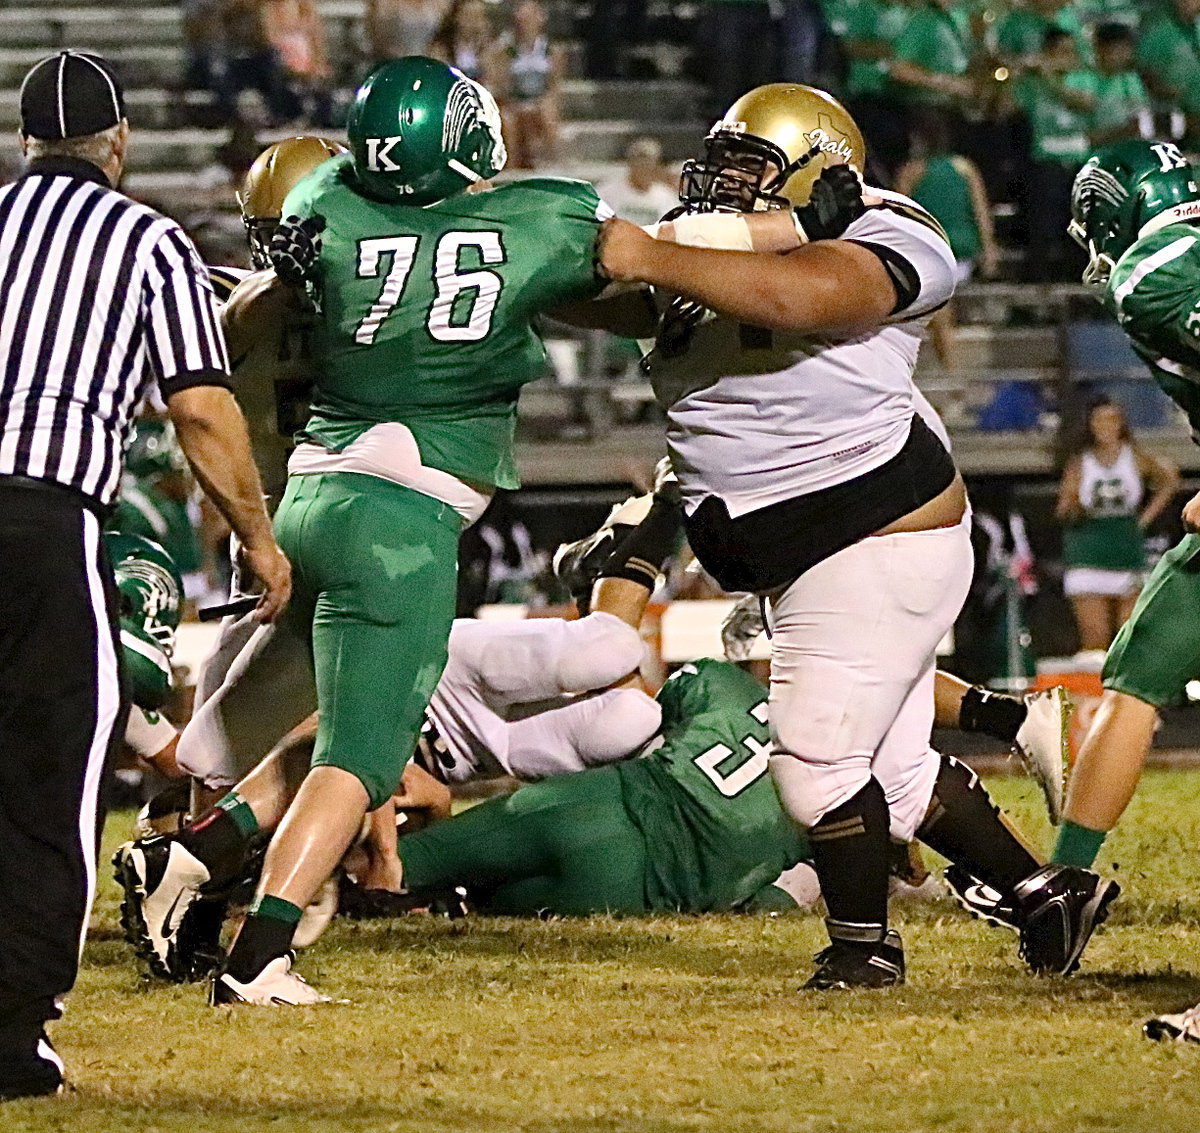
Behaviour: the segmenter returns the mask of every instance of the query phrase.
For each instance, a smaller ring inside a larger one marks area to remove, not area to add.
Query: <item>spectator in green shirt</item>
[[[1031,134],[1031,158],[1025,184],[1026,191],[1029,246],[1026,277],[1034,281],[1060,281],[1078,275],[1076,248],[1066,233],[1070,218],[1070,193],[1075,174],[1090,152],[1088,132],[1097,99],[1098,77],[1092,69],[1081,67],[1071,34],[1053,27],[1045,33],[1042,50],[1035,65],[1018,78],[1015,95],[1028,120]]]
[[[1200,10],[1200,0],[1174,0],[1145,21],[1136,51],[1136,64],[1147,88],[1162,109],[1182,108],[1187,116],[1187,134],[1193,138],[1200,137]]]
[[[1071,36],[1080,59],[1089,64],[1093,61],[1093,50],[1085,24],[1074,4],[1058,0],[1030,0],[1029,6],[1012,9],[1001,21],[997,31],[997,51],[1012,66],[1028,64],[1041,52],[1047,31],[1054,29],[1066,32]]]
[[[1148,94],[1137,72],[1133,67],[1136,38],[1133,29],[1125,23],[1110,22],[1099,25],[1095,30],[1096,69],[1097,77],[1096,97],[1089,134],[1090,149],[1128,138],[1150,138],[1153,133],[1153,118]]]
[[[908,134],[906,114],[889,89],[888,72],[895,44],[908,21],[911,9],[905,4],[886,0],[826,0],[825,19],[830,33],[836,38],[847,65],[842,92],[844,102],[866,137],[871,138],[869,179],[874,183],[888,184],[907,152]]]
[[[975,98],[975,84],[967,75],[976,48],[969,31],[953,14],[954,0],[918,0],[908,21],[896,41],[889,71],[900,95],[906,102],[960,109],[963,102]]]

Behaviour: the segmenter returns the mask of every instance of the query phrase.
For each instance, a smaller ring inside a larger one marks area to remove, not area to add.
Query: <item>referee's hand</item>
[[[291,564],[272,538],[264,544],[253,546],[242,545],[240,554],[245,563],[261,583],[264,589],[254,613],[255,620],[261,623],[273,622],[284,608],[290,598],[292,586],[292,575]]]

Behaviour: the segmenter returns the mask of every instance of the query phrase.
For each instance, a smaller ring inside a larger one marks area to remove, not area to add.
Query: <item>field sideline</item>
[[[0,1126],[7,1133],[169,1133],[534,1131],[860,1133],[928,1130],[1033,1133],[1194,1130],[1200,1095],[1200,1047],[1155,1046],[1139,1037],[1142,1019],[1200,998],[1200,771],[1151,773],[1101,864],[1120,878],[1126,892],[1071,980],[1034,981],[1016,959],[1015,937],[969,920],[946,901],[899,907],[894,918],[908,949],[909,984],[896,992],[816,995],[796,991],[823,939],[818,917],[688,917],[536,923],[483,919],[457,924],[420,918],[366,927],[340,921],[300,963],[307,977],[353,1005],[285,1011],[211,1011],[198,990],[141,984],[117,927],[115,886],[105,878],[80,983],[55,1034],[77,1089],[63,1099],[5,1104]],[[1031,786],[1021,780],[997,780],[996,795],[1029,832],[1049,837]],[[128,815],[110,821],[109,843],[124,835]]]

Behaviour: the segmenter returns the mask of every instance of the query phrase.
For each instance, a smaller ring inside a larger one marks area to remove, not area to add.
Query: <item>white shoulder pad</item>
[[[865,214],[850,225],[842,238],[868,246],[877,251],[893,278],[901,304],[886,322],[893,323],[915,320],[930,314],[952,298],[956,279],[956,263],[947,238],[939,223],[929,212],[908,198],[887,190],[867,188],[867,195],[883,199],[880,204],[869,206]]]

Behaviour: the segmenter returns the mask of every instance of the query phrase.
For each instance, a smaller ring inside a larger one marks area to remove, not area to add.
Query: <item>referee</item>
[[[0,912],[0,1099],[56,1092],[63,1083],[62,1064],[44,1033],[73,983],[95,886],[99,783],[111,741],[121,733],[126,710],[120,673],[115,589],[99,533],[121,476],[123,446],[147,388],[156,381],[197,479],[242,541],[248,563],[264,586],[258,617],[271,620],[290,594],[290,566],[273,539],[241,415],[229,390],[228,364],[209,278],[186,234],[173,222],[117,192],[129,138],[121,86],[105,60],[93,55],[64,51],[33,66],[20,89],[21,145],[28,164],[23,178],[0,190]]]

